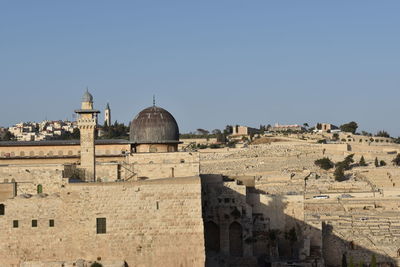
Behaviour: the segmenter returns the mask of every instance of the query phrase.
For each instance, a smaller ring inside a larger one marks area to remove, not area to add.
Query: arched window
[[[206,252],[219,252],[220,248],[220,231],[219,226],[215,223],[211,221],[204,223],[205,233],[204,231],[205,240],[205,244]]]
[[[40,194],[43,192],[43,189],[41,184],[40,184],[38,185],[37,186],[37,193]]]
[[[233,256],[238,257],[242,257],[243,255],[243,251],[242,232],[242,227],[239,223],[235,222],[234,222],[230,225],[229,230],[229,243],[230,255]]]

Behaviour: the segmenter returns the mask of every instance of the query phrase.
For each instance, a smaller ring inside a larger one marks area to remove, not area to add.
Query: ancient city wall
[[[2,266],[9,266],[31,261],[51,262],[58,261],[73,261],[77,259],[95,260],[100,259],[105,261],[125,260],[129,266],[180,266],[185,267],[204,266],[205,257],[203,237],[203,224],[201,210],[201,187],[199,177],[192,177],[129,183],[97,183],[67,184],[61,191],[47,196],[42,194],[30,196],[24,195],[4,201],[6,215],[0,215],[0,255]],[[106,218],[106,233],[97,233],[96,223],[98,218]],[[15,228],[15,220],[19,224]]]
[[[67,183],[67,179],[63,177],[64,165],[52,165],[47,165],[38,166],[26,165],[18,165],[0,166],[0,183],[16,183],[16,194],[36,194],[38,191],[38,187],[40,187],[42,192],[48,194],[52,193],[59,192],[61,187]]]

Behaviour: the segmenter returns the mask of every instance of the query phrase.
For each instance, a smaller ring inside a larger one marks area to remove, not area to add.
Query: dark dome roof
[[[152,106],[145,109],[140,112],[132,121],[130,127],[130,140],[132,143],[141,144],[164,143],[179,143],[179,129],[176,121],[172,115],[166,110],[156,106]]]

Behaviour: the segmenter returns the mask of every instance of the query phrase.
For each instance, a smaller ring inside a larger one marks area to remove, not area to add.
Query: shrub
[[[327,157],[322,158],[317,160],[315,160],[314,164],[319,167],[325,170],[328,170],[334,167],[334,165],[332,161]]]
[[[381,160],[380,162],[380,166],[386,166],[387,165],[385,161]]]
[[[400,166],[400,154],[396,154],[398,155],[393,159],[392,163],[393,161],[394,165],[399,166]]]
[[[334,172],[334,176],[335,180],[341,182],[341,181],[345,181],[346,179],[344,172],[344,170],[343,166],[339,165],[340,166],[337,166]]]
[[[351,155],[346,156],[344,160],[340,162],[338,162],[337,161],[336,166],[339,167],[343,168],[343,170],[347,170],[351,169],[351,163],[355,162],[354,161],[353,156],[354,158],[354,154],[349,154]]]
[[[376,156],[375,160],[374,165],[375,163],[375,167],[379,167],[379,162]]]
[[[97,262],[92,263],[90,266],[93,267],[103,267],[103,265]]]
[[[368,165],[365,161],[364,157],[363,156],[360,158],[359,165],[362,166],[368,166]]]

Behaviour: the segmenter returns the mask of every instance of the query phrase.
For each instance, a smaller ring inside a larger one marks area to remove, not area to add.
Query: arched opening
[[[43,189],[41,184],[40,184],[38,185],[37,186],[37,193],[40,194],[43,192]]]
[[[4,204],[0,204],[0,215],[5,215],[5,205]]]
[[[229,243],[230,255],[233,256],[238,257],[242,257],[243,255],[243,251],[242,232],[242,227],[239,223],[235,222],[234,222],[230,225],[229,230]]]
[[[205,233],[204,231],[205,239],[205,244],[206,252],[219,252],[220,248],[220,231],[219,226],[215,223],[211,221],[204,223],[204,227]]]

